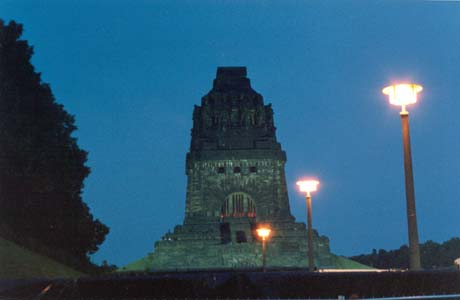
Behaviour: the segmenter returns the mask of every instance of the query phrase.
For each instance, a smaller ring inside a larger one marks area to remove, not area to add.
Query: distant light
[[[406,105],[412,104],[417,102],[417,94],[423,90],[422,86],[415,84],[397,84],[386,87],[382,90],[383,94],[389,95],[389,102],[394,105],[402,106],[403,110]]]
[[[310,192],[317,191],[317,186],[319,185],[319,181],[315,180],[301,180],[296,183],[299,187],[299,189],[301,192],[305,192],[309,194]]]
[[[264,241],[268,236],[269,238],[270,232],[271,234],[271,229],[270,229],[266,227],[262,227],[256,230],[259,237],[261,237]]]

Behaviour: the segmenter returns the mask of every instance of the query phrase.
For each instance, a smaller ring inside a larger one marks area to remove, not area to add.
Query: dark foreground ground
[[[99,277],[84,277],[74,280],[46,280],[3,282],[3,287],[0,287],[0,299],[155,299],[174,298],[178,299],[211,298],[315,298],[337,299],[340,294],[348,298],[353,295],[363,298],[377,298],[401,296],[455,294],[460,294],[460,271],[383,272],[379,273],[370,272],[360,273],[313,273],[297,270],[281,271],[265,271],[199,271],[159,273],[137,273],[110,275]]]

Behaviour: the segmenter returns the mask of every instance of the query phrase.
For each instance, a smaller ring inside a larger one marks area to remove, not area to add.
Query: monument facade
[[[268,225],[272,230],[272,234],[268,241],[266,259],[267,267],[304,267],[308,266],[307,239],[307,231],[304,223],[296,222],[290,211],[285,174],[286,154],[277,140],[272,106],[264,104],[262,95],[253,90],[247,77],[245,67],[218,67],[212,90],[201,99],[201,106],[194,106],[190,149],[186,157],[187,186],[185,216],[183,224],[175,227],[173,231],[165,234],[161,240],[156,242],[154,251],[138,263],[138,268],[150,270],[226,268],[249,268],[260,267],[262,263],[261,243],[254,229],[262,225]],[[328,238],[319,235],[314,231],[314,249],[315,265],[320,268],[336,268],[336,257],[330,253]]]

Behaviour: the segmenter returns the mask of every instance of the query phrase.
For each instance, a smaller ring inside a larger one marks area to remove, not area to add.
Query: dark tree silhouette
[[[420,245],[421,259],[422,267],[425,269],[432,269],[449,267],[453,267],[453,261],[460,256],[460,238],[453,238],[441,244],[429,240]],[[374,248],[371,254],[364,254],[351,257],[352,259],[367,265],[382,269],[395,268],[406,269],[409,265],[409,248],[404,244],[400,249],[387,251],[381,249],[377,252]]]
[[[85,164],[88,153],[80,148],[72,134],[76,129],[74,117],[66,112],[62,106],[56,102],[48,84],[42,82],[40,74],[36,72],[30,61],[34,49],[24,40],[20,40],[23,26],[12,21],[7,25],[0,19],[0,226],[17,241],[35,240],[47,248],[61,250],[79,262],[89,262],[88,255],[98,250],[98,246],[103,242],[109,228],[92,216],[87,205],[82,200],[81,194],[84,180],[91,171]]]

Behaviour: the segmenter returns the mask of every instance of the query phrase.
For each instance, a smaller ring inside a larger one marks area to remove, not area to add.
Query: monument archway
[[[255,203],[251,197],[247,194],[243,192],[234,192],[227,196],[224,201],[221,208],[221,218],[237,217],[241,217],[256,218],[256,207]]]

